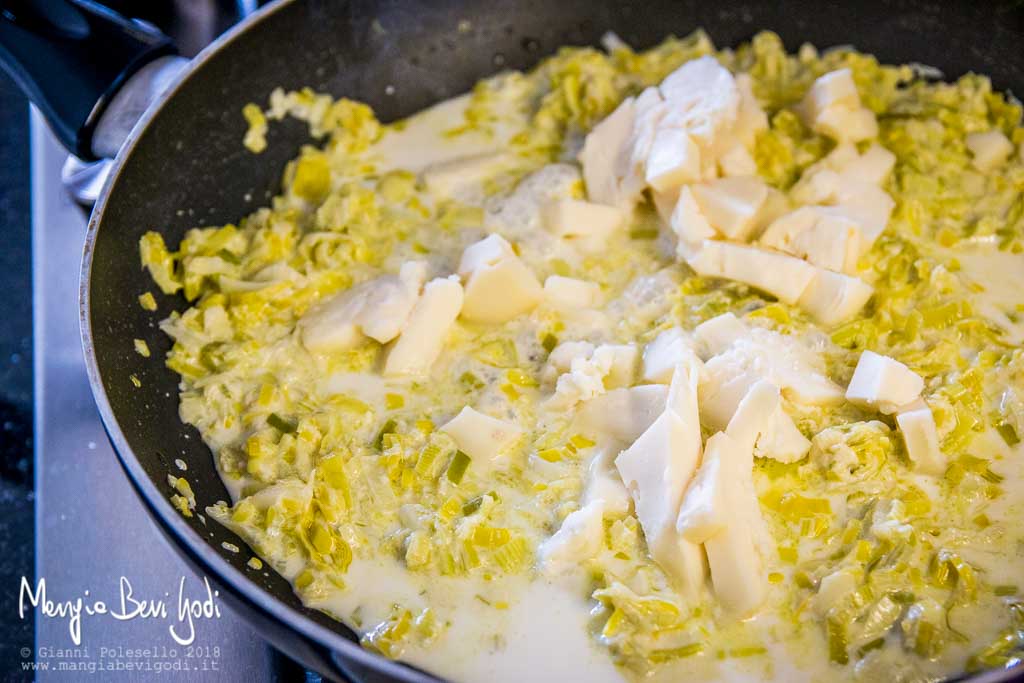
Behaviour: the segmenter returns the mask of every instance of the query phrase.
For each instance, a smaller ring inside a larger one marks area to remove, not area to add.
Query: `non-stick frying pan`
[[[950,78],[971,70],[991,75],[997,89],[1024,91],[1024,9],[1019,2],[999,3],[876,1],[833,3],[810,0],[763,2],[627,0],[367,0],[360,2],[292,0],[262,9],[201,54],[129,136],[91,218],[81,274],[81,332],[93,391],[109,436],[135,489],[183,557],[219,584],[221,592],[275,645],[305,665],[337,678],[346,675],[363,680],[431,680],[427,675],[362,651],[349,629],[317,612],[304,608],[281,577],[248,571],[245,554],[226,551],[221,543],[245,544],[221,526],[183,517],[169,504],[166,479],[176,458],[184,459],[200,509],[227,496],[199,434],[178,419],[177,376],[159,361],[171,343],[156,327],[158,320],[187,305],[181,297],[161,297],[155,314],[140,308],[136,296],[155,287],[139,265],[138,238],[154,228],[175,245],[189,228],[235,221],[266,202],[277,189],[284,165],[308,139],[304,125],[288,121],[272,127],[267,152],[254,156],[241,145],[246,126],[240,112],[246,102],[264,102],[273,88],[311,88],[368,102],[386,122],[467,90],[479,79],[504,68],[527,69],[562,45],[594,45],[608,29],[640,48],[703,26],[720,46],[735,45],[763,28],[777,31],[792,51],[805,41],[824,47],[849,43],[888,62],[918,62],[938,67]],[[109,33],[43,36],[57,50],[28,57],[9,50],[11,30],[39,34],[39,26],[24,22],[0,33],[0,54],[45,107],[66,141],[88,154],[90,125],[98,110],[67,99],[109,92],[107,80],[167,49],[161,41],[143,36],[146,49],[127,49]],[[28,6],[63,2],[0,0],[0,26]],[[58,71],[70,62],[94,78],[73,82]],[[147,360],[133,351],[133,338],[144,338],[154,354]],[[1008,680],[1013,672],[985,674],[985,680]]]

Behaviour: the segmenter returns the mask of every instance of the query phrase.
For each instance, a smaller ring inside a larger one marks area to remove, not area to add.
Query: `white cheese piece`
[[[598,284],[593,282],[555,275],[546,278],[543,288],[546,302],[558,308],[573,309],[581,309],[595,307],[600,301],[600,288]]]
[[[846,217],[859,224],[861,231],[861,254],[866,253],[885,229],[895,206],[895,201],[885,192],[873,184],[850,181],[842,186],[837,194],[838,202],[836,206],[822,207],[821,211],[827,214],[832,213]]]
[[[705,423],[715,431],[723,428],[749,387],[758,379],[764,379],[779,387],[787,398],[795,403],[807,405],[837,405],[843,402],[843,390],[822,373],[817,357],[810,349],[791,337],[763,328],[749,327],[747,333],[705,363],[701,377],[700,395],[702,416]]]
[[[755,143],[757,133],[768,129],[768,121],[767,116],[761,107],[753,92],[753,81],[750,75],[746,73],[735,75],[735,82],[740,94],[740,101],[734,134],[747,149],[752,149]]]
[[[876,143],[870,146],[865,152],[846,162],[839,169],[841,178],[870,183],[880,186],[885,182],[894,167],[896,159],[895,155],[887,149]]]
[[[419,296],[420,291],[426,279],[427,267],[425,262],[415,261],[404,263],[398,276],[384,276],[376,280],[377,284],[369,293],[362,308],[356,318],[356,322],[363,333],[381,343],[386,343],[398,336],[406,322]]]
[[[585,238],[601,244],[625,223],[626,214],[619,208],[577,199],[561,199],[544,205],[541,212],[543,225],[548,232],[563,238]]]
[[[940,475],[944,473],[946,468],[946,459],[940,448],[936,424],[932,413],[926,404],[911,410],[907,410],[897,414],[896,420],[904,441],[908,457],[917,469],[927,474]]]
[[[591,460],[588,470],[588,476],[583,498],[583,505],[586,506],[596,501],[603,501],[605,514],[613,516],[625,515],[629,511],[631,504],[631,498],[614,465],[615,458],[619,452],[619,448],[606,447],[599,450]]]
[[[461,315],[468,320],[485,323],[501,323],[533,309],[543,299],[543,290],[533,273],[514,253],[507,241],[499,235],[494,234],[466,248],[461,258],[458,270],[460,276],[466,278],[465,295]]]
[[[459,449],[465,453],[476,463],[488,463],[492,461],[522,436],[523,432],[517,425],[479,412],[468,406],[464,406],[460,412],[439,429],[454,440]]]
[[[709,360],[704,367],[704,378],[701,382],[699,395],[701,421],[711,432],[724,430],[734,414],[740,402],[750,389],[760,378],[755,372],[748,371],[741,365],[736,365],[734,358],[722,355]]]
[[[806,94],[801,104],[806,119],[812,126],[823,112],[836,107],[852,109],[860,106],[860,99],[850,68],[843,68],[825,74],[815,80]]]
[[[718,432],[709,438],[705,444],[702,462],[684,496],[676,523],[677,530],[684,539],[693,543],[703,543],[712,536],[723,531],[732,517],[726,498],[727,480],[736,477],[737,460],[742,458],[739,443],[723,432]]]
[[[866,408],[876,409],[885,414],[890,414],[918,399],[924,387],[923,379],[904,364],[889,357],[881,355],[869,350],[864,350],[860,357],[846,392],[846,400]]]
[[[687,62],[665,78],[658,87],[669,106],[661,125],[677,126],[686,130],[703,149],[710,149],[722,134],[733,127],[738,117],[741,95],[735,80],[730,72],[718,63],[714,57],[705,56]]]
[[[741,472],[724,482],[724,507],[729,516],[723,529],[709,537],[704,542],[714,592],[720,603],[729,611],[738,616],[748,616],[762,604],[767,594],[767,579],[765,563],[762,549],[771,539],[765,537],[765,525],[753,487],[750,472]]]
[[[812,282],[798,302],[798,306],[809,313],[820,325],[833,326],[856,315],[864,306],[873,294],[873,288],[858,278],[818,268]]]
[[[631,446],[618,455],[615,464],[625,485],[630,492],[652,557],[687,595],[694,595],[702,584],[705,573],[704,560],[699,546],[681,538],[675,528],[675,524],[683,494],[697,468],[701,445],[700,426],[688,406],[696,410],[695,379],[682,364],[670,389],[669,406]],[[676,410],[683,409],[684,416]]]
[[[570,370],[558,377],[554,394],[548,400],[546,405],[550,410],[561,411],[570,409],[580,402],[589,400],[603,394],[606,390],[630,385],[635,377],[639,354],[637,348],[632,345],[616,345],[602,344],[594,349],[593,353],[588,357],[576,357],[571,361]]]
[[[514,257],[515,253],[510,243],[499,234],[492,234],[466,247],[463,252],[456,272],[463,280],[467,279],[477,270],[496,263],[501,260],[508,257]]]
[[[773,295],[784,303],[795,304],[805,292],[816,272],[813,266],[797,258],[753,247],[717,241],[706,240],[698,253],[686,261],[700,276],[724,278],[744,283]]]
[[[629,141],[629,164],[628,169],[620,180],[620,186],[623,192],[629,194],[642,191],[645,184],[646,168],[654,143],[655,138],[659,132],[659,125],[668,108],[657,87],[652,86],[644,89],[636,98],[634,105],[634,115],[632,131]]]
[[[683,128],[662,128],[655,133],[645,168],[645,182],[657,192],[663,192],[701,179],[701,164],[700,149]]]
[[[623,192],[621,180],[630,170],[630,143],[635,117],[634,98],[627,98],[611,114],[596,125],[586,137],[578,159],[583,169],[583,175],[589,199],[594,202],[627,210],[632,209],[638,195]]]
[[[314,307],[301,318],[298,325],[303,345],[312,352],[323,353],[342,351],[355,347],[364,339],[356,323],[356,318],[364,305],[368,290],[364,283],[336,295]]]
[[[972,163],[979,170],[986,172],[1003,165],[1013,151],[1013,145],[1003,132],[998,129],[984,132],[967,134],[965,143],[973,157]]]
[[[640,357],[640,352],[634,344],[622,344],[618,345],[602,344],[595,349],[593,358],[598,359],[605,353],[610,357],[609,370],[605,378],[605,384],[609,389],[618,388],[631,385],[635,378]]]
[[[679,363],[692,359],[699,363],[696,357],[690,341],[684,334],[680,328],[671,328],[662,332],[644,347],[643,359],[642,379],[647,382],[662,384],[668,384],[671,380],[676,367]]]
[[[694,330],[694,337],[700,357],[705,360],[722,352],[731,346],[738,340],[748,336],[749,328],[730,311],[700,323]]]
[[[426,167],[422,173],[422,179],[426,188],[431,194],[441,197],[457,196],[469,188],[477,186],[483,181],[497,173],[509,161],[503,152],[486,152],[478,154],[456,158],[435,163]]]
[[[427,373],[440,354],[445,340],[463,305],[463,290],[455,275],[448,278],[436,278],[426,284],[421,295],[410,313],[401,334],[388,353],[383,372],[384,376],[405,375],[422,375]]]
[[[309,311],[300,321],[299,326],[303,343],[311,351],[322,353],[347,350],[362,342],[365,334],[383,344],[395,338],[404,326],[415,303],[426,276],[426,263],[414,261],[403,265],[398,275],[385,275],[360,284],[332,297]]]
[[[780,395],[778,387],[764,380],[760,380],[752,384],[738,404],[728,422],[724,433],[728,434],[744,452],[746,460],[743,465],[746,469],[753,466],[752,452],[760,436],[767,432],[780,406]]]
[[[800,106],[805,122],[813,129],[841,142],[856,142],[876,137],[878,133],[877,122],[873,112],[861,106],[861,102],[851,72],[847,67],[826,74],[815,80]]]
[[[600,551],[604,540],[604,527],[603,523],[604,501],[596,500],[566,516],[557,532],[542,543],[538,549],[539,563],[544,573],[549,576],[555,576],[573,571],[584,561],[593,557]]]
[[[704,240],[709,240],[718,236],[718,232],[711,226],[697,202],[690,187],[686,185],[680,192],[676,203],[669,220],[669,225],[677,237],[677,254],[679,258],[685,259],[694,255],[700,248]]]
[[[814,129],[819,132],[838,141],[858,142],[878,137],[878,128],[877,119],[873,111],[864,107],[849,109],[842,107],[829,108],[817,118]]]
[[[790,253],[790,245],[796,236],[812,228],[821,216],[817,206],[803,206],[779,217],[769,224],[759,239],[759,243],[770,248]]]
[[[596,345],[585,341],[567,341],[560,344],[551,350],[542,373],[542,380],[546,382],[555,382],[558,376],[570,370],[574,358],[589,358],[593,353]]]
[[[645,431],[664,410],[668,397],[668,386],[659,384],[652,384],[611,390],[583,403],[576,416],[576,423],[582,433],[595,436],[604,436],[625,444],[632,443]]]
[[[799,461],[805,457],[811,448],[811,443],[799,430],[791,417],[779,404],[766,431],[761,434],[754,449],[754,455],[758,457],[769,458],[782,463],[791,463]]]
[[[756,223],[757,214],[764,204],[768,194],[768,186],[756,176],[745,176],[718,179],[704,184],[692,185],[692,191],[701,212],[716,230],[730,239],[745,240],[749,238]]]
[[[651,199],[657,213],[663,224],[671,226],[672,216],[679,199],[681,189],[685,189],[685,185],[684,188],[672,188],[664,192],[651,191]]]
[[[862,252],[861,243],[861,230],[859,224],[845,216],[825,211],[821,211],[819,207],[804,207],[793,213],[808,212],[814,216],[810,225],[790,233],[784,234],[774,231],[779,221],[770,226],[762,238],[762,243],[768,244],[767,238],[772,240],[770,246],[784,252],[804,259],[814,265],[836,272],[851,273],[856,271],[857,261]]]
[[[748,177],[756,176],[758,171],[756,162],[748,150],[742,144],[737,143],[723,153],[718,159],[718,167],[722,176],[727,177],[747,176]]]
[[[838,172],[832,168],[816,164],[808,168],[790,190],[790,195],[797,204],[808,205],[828,204],[834,202],[837,197],[842,178]]]

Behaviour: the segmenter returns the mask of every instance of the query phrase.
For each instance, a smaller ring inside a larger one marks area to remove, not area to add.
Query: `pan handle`
[[[66,148],[81,159],[91,160],[116,154],[120,141],[96,130],[120,88],[136,73],[149,72],[147,79],[166,81],[170,65],[185,61],[172,56],[177,52],[169,38],[147,24],[126,18],[92,0],[0,0],[0,65],[44,114],[57,137]]]

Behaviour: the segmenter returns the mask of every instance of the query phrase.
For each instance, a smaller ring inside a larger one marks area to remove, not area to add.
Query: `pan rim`
[[[249,29],[297,0],[275,0],[241,20],[207,46],[184,67],[172,83],[147,110],[132,129],[118,153],[89,218],[79,277],[79,317],[81,341],[89,385],[104,428],[123,470],[148,511],[173,539],[203,569],[227,584],[238,595],[273,621],[283,624],[305,638],[370,668],[399,680],[421,682],[437,682],[436,677],[372,653],[272,596],[226,560],[200,535],[189,526],[149,476],[129,444],[109,402],[95,351],[91,312],[91,279],[96,241],[110,197],[125,166],[150,123],[201,68]]]

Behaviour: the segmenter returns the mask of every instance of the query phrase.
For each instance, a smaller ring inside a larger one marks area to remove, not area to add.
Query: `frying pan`
[[[1021,3],[911,2],[899,0],[829,3],[813,0],[754,2],[648,0],[635,4],[621,0],[402,0],[291,0],[264,7],[201,53],[128,136],[90,220],[81,275],[81,328],[90,381],[108,435],[135,490],[184,559],[216,582],[222,594],[266,639],[301,663],[336,679],[434,681],[430,675],[362,651],[353,632],[322,614],[303,607],[283,578],[246,569],[247,554],[227,551],[222,542],[244,547],[242,540],[218,525],[182,517],[170,504],[166,478],[177,458],[184,460],[200,509],[227,496],[199,434],[178,419],[177,376],[159,361],[171,343],[156,327],[158,320],[187,306],[181,297],[158,296],[159,310],[151,314],[138,306],[137,295],[157,289],[139,265],[138,238],[147,230],[158,229],[173,246],[190,227],[234,222],[266,202],[278,188],[283,167],[308,140],[305,125],[289,120],[271,127],[268,150],[256,157],[241,145],[246,126],[239,112],[247,102],[264,102],[274,87],[315,89],[368,102],[386,122],[467,90],[478,80],[503,68],[527,69],[563,45],[596,45],[604,31],[613,30],[638,49],[703,26],[720,46],[733,46],[765,28],[779,32],[790,51],[806,41],[821,47],[850,43],[886,62],[919,62],[940,68],[949,79],[971,70],[991,75],[996,89],[1024,91],[1024,7]],[[162,40],[145,35],[129,50],[109,31],[98,48],[95,36],[78,36],[70,49],[66,37],[49,32],[45,51],[19,56],[4,22],[32,0],[0,2],[0,57],[42,105],[64,142],[86,157],[95,116],[113,92],[110,86],[147,59],[172,49]],[[58,69],[91,66],[91,80],[72,80]],[[149,360],[133,352],[133,338],[144,338],[154,354]],[[976,680],[1010,680],[1013,670],[977,675]],[[39,27],[22,25],[16,30],[39,36]],[[81,101],[83,92],[101,101],[84,107]]]

